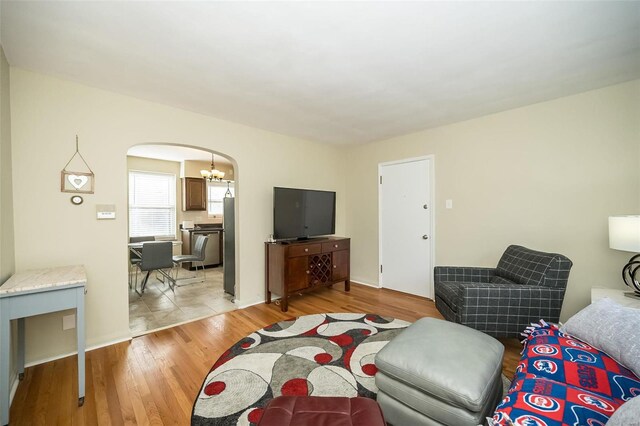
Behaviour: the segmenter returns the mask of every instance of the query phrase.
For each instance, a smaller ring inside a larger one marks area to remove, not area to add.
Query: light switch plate
[[[448,209],[452,209],[453,207],[453,203],[452,199],[447,199],[446,202],[446,208]]]
[[[115,205],[111,204],[98,204],[96,206],[97,220],[113,219],[117,218],[116,217],[116,212]]]

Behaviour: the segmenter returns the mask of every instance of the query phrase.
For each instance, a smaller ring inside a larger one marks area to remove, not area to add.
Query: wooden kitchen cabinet
[[[271,303],[271,292],[281,297],[280,303],[282,311],[287,311],[289,295],[310,291],[341,282],[345,282],[345,291],[350,291],[350,238],[330,237],[303,241],[271,243],[265,243],[266,279],[266,292],[265,303]]]
[[[194,178],[186,177],[182,179],[183,183],[182,191],[183,211],[202,211],[206,210],[206,181],[202,178]]]

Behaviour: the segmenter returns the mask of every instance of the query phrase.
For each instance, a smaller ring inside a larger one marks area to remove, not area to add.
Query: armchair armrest
[[[471,284],[476,283],[489,283],[495,274],[496,268],[476,267],[437,266],[434,269],[434,283],[447,282],[467,282]]]
[[[558,322],[562,306],[565,290],[541,286],[497,283],[467,283],[461,286],[461,307],[459,313],[464,323],[475,322],[474,317],[483,316],[498,316],[518,318],[518,322],[524,321],[526,323],[543,319],[549,322]]]

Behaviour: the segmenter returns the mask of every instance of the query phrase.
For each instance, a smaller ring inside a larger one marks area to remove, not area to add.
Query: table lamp
[[[640,215],[628,215],[624,216],[609,216],[609,248],[636,253],[640,253]],[[627,296],[640,297],[640,283],[636,274],[640,271],[640,254],[635,254],[622,269],[622,276],[625,284],[633,289],[635,293],[625,293]]]

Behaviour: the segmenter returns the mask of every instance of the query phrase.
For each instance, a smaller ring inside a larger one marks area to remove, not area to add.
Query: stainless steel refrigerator
[[[234,204],[235,198],[231,197],[225,197],[223,200],[223,279],[224,291],[235,297],[235,225]]]

